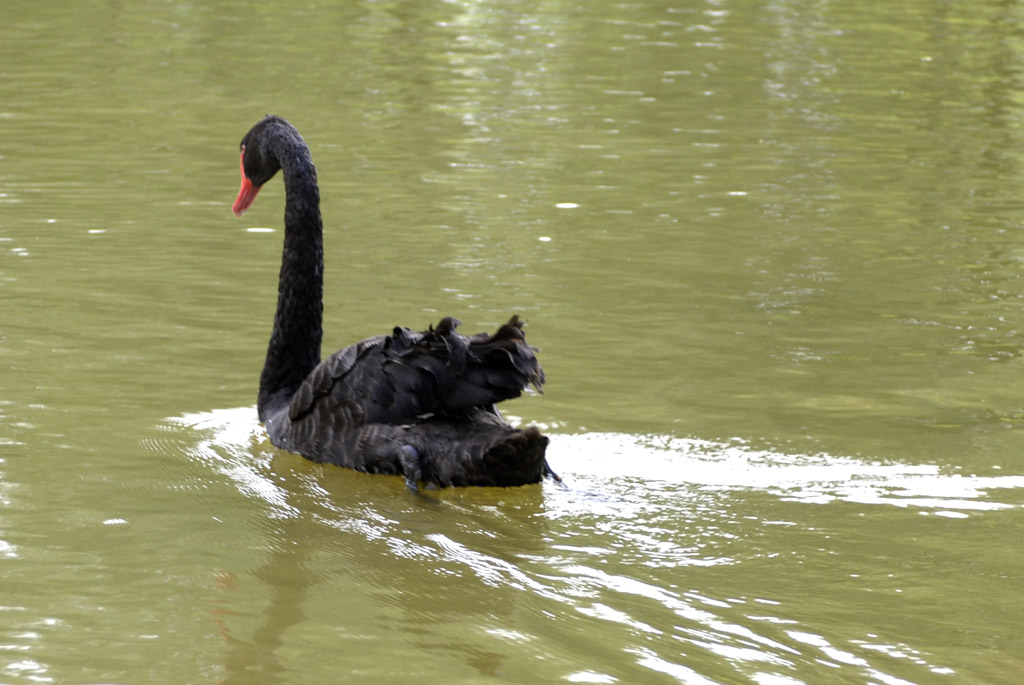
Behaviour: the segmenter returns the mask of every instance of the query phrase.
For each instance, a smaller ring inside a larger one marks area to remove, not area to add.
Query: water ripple
[[[372,476],[312,464],[269,448],[251,406],[184,416],[169,421],[196,436],[187,451],[201,464],[224,477],[246,498],[261,503],[269,520],[310,522],[357,541],[341,548],[337,537],[316,542],[347,567],[374,569],[378,593],[407,617],[399,629],[419,637],[425,621],[439,621],[433,602],[459,594],[458,632],[476,626],[480,639],[546,654],[552,664],[566,664],[559,678],[574,682],[632,682],[657,672],[683,683],[713,683],[725,664],[754,683],[810,683],[822,665],[881,682],[904,682],[908,667],[937,675],[955,672],[949,665],[934,662],[923,649],[875,626],[879,620],[898,621],[902,613],[881,592],[904,592],[898,575],[864,567],[864,559],[843,556],[815,526],[791,510],[849,502],[886,512],[915,510],[949,520],[1018,507],[995,496],[1024,488],[1024,477],[967,474],[929,464],[913,464],[819,454],[801,455],[754,449],[745,444],[619,434],[554,435],[549,456],[566,483],[508,489],[451,489],[410,497],[399,478]],[[808,618],[802,603],[833,595],[836,574],[856,584],[867,573],[876,579],[845,611],[867,612],[862,633]],[[587,633],[607,660],[584,670],[571,658],[573,635]],[[538,619],[514,622],[495,617],[495,606],[514,606],[525,601],[539,609]],[[302,562],[310,579],[322,582],[331,576]],[[294,539],[270,546],[290,556]],[[839,554],[841,559],[814,572],[818,561]],[[794,571],[803,576],[791,586],[788,579]],[[263,583],[277,574],[260,572]]]

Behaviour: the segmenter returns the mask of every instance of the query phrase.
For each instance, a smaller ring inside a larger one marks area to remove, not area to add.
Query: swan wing
[[[414,332],[406,328],[395,328],[391,335],[371,338],[339,351],[321,362],[300,386],[291,400],[288,413],[291,421],[299,421],[311,412],[321,413],[330,405],[342,409],[350,426],[359,414],[357,423],[405,424],[417,422],[429,415],[450,416],[475,408],[488,408],[500,401],[516,397],[530,385],[541,391],[545,375],[534,353],[536,349],[526,343],[521,321],[514,316],[493,335],[484,333],[470,337],[456,332],[458,321],[449,317],[425,331]]]

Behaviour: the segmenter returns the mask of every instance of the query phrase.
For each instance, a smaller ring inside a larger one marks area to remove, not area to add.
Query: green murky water
[[[0,682],[82,683],[527,682],[646,683],[1016,683],[1024,669],[1021,546],[1024,541],[1024,338],[1024,99],[1024,11],[1011,4],[708,2],[698,3],[237,3],[5,3],[0,37]],[[243,221],[232,218],[239,137],[267,111],[288,117],[310,142],[320,175],[326,231],[328,351],[399,324],[420,327],[451,313],[476,332],[520,312],[548,370],[547,394],[514,401],[506,412],[552,433],[551,463],[567,482],[507,490],[449,490],[414,498],[399,480],[318,466],[269,446],[252,406],[276,294],[283,188],[273,182]]]

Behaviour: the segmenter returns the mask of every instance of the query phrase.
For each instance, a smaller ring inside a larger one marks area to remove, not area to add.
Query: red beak
[[[254,185],[250,179],[246,176],[244,168],[244,147],[240,154],[241,188],[232,208],[234,215],[239,217],[250,207],[261,187]]]

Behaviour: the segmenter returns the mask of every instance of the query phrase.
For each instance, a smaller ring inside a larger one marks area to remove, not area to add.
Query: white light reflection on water
[[[636,515],[652,504],[624,496],[624,481],[679,484],[706,490],[762,490],[785,501],[821,504],[838,501],[919,508],[923,512],[951,518],[967,518],[967,512],[1006,509],[1019,506],[992,499],[991,490],[1024,487],[1024,476],[982,476],[951,472],[934,465],[876,461],[824,455],[790,455],[753,449],[740,442],[726,443],[662,436],[642,436],[619,433],[553,435],[547,458],[565,481],[565,488],[552,485],[545,503],[550,519],[573,514],[583,501],[593,515]],[[208,436],[197,444],[198,455],[229,477],[245,494],[255,496],[267,503],[275,515],[288,516],[296,513],[278,484],[246,460],[229,459],[225,455],[248,455],[252,444],[267,439],[252,407],[181,416],[170,421],[203,432]]]
[[[955,518],[966,517],[965,511],[1009,509],[1019,505],[993,500],[991,490],[1024,488],[1024,476],[979,476],[947,471],[933,464],[910,464],[833,456],[825,454],[801,455],[751,449],[741,442],[723,443],[663,436],[641,436],[612,433],[554,435],[548,452],[549,461],[565,480],[567,490],[587,499],[590,512],[611,514],[627,505],[618,495],[619,488],[601,488],[602,483],[622,483],[623,479],[678,484],[710,490],[762,490],[785,500],[819,504],[838,501],[920,508],[924,512]],[[230,477],[243,492],[265,500],[279,516],[295,513],[278,486],[246,462],[225,458],[225,453],[246,454],[254,442],[266,440],[253,407],[244,407],[187,415],[170,421],[207,434],[197,445],[198,456],[215,464],[218,471]],[[558,507],[579,504],[575,496],[548,497],[549,516],[556,519],[560,514]]]
[[[959,510],[991,510],[1011,508],[1017,505],[991,500],[989,490],[1024,487],[1024,476],[980,476],[946,472],[937,465],[874,461],[822,454],[798,455],[751,449],[742,443],[722,443],[658,436],[641,436],[607,433],[553,436],[548,459],[562,475],[588,483],[619,480],[624,477],[726,490],[763,490],[787,500],[821,504],[839,500],[851,502],[932,509],[936,515],[962,516]],[[625,474],[623,464],[629,464]]]

